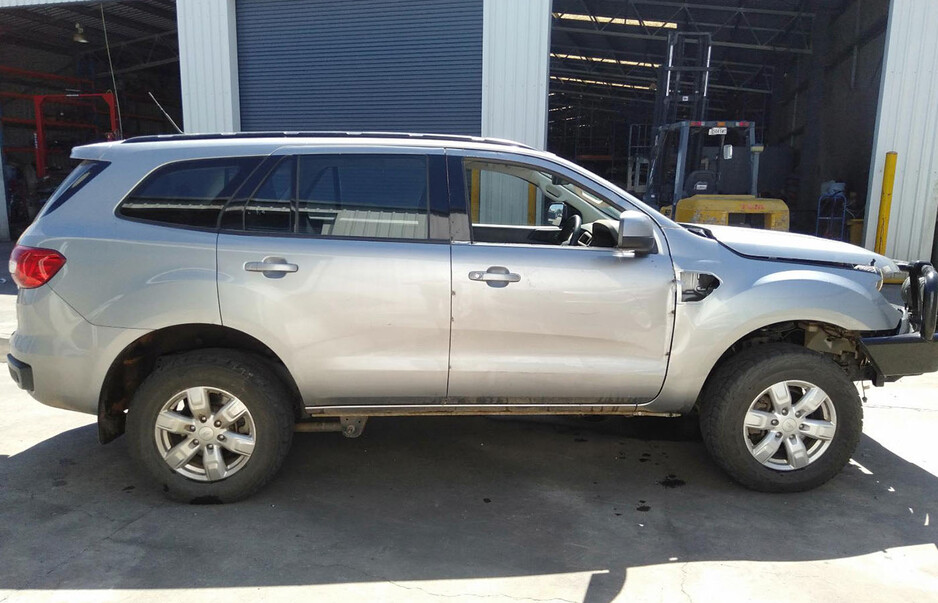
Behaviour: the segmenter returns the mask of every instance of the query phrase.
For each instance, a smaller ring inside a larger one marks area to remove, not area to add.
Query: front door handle
[[[468,276],[470,280],[486,282],[490,287],[500,288],[505,287],[510,283],[519,282],[521,278],[520,274],[511,273],[507,268],[499,266],[493,266],[484,271],[471,271]]]
[[[298,272],[298,267],[296,264],[288,263],[284,258],[269,256],[260,261],[248,262],[244,263],[244,270],[250,272],[261,272],[265,277],[272,278],[281,278],[287,273]]]

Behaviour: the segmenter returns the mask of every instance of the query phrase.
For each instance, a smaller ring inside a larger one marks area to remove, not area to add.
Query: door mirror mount
[[[644,255],[657,252],[657,244],[654,234],[654,224],[651,218],[643,213],[634,210],[621,212],[619,223],[617,247],[623,250],[632,251],[637,255]]]

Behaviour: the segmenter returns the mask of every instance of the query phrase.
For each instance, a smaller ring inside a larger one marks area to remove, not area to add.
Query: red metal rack
[[[119,137],[114,94],[108,92],[103,93],[86,93],[58,95],[33,95],[36,134],[35,139],[36,161],[36,173],[38,178],[43,178],[46,174],[47,157],[48,151],[46,145],[46,127],[86,128],[97,129],[93,124],[76,123],[45,119],[42,110],[44,103],[61,103],[66,104],[77,99],[100,99],[107,105],[110,119],[110,130],[105,135],[110,141]]]

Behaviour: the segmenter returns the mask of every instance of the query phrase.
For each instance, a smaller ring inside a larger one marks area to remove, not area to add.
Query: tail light
[[[66,263],[66,258],[57,251],[49,249],[34,248],[17,245],[11,253],[9,264],[9,272],[18,287],[28,289],[40,287],[50,280],[61,268]]]

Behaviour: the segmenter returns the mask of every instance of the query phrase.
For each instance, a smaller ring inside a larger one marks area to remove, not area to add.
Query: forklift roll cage
[[[681,121],[660,127],[656,137],[648,179],[648,189],[644,200],[657,207],[675,204],[684,197],[685,180],[691,171],[687,167],[691,131],[708,131],[712,128],[726,128],[728,133],[731,130],[744,131],[751,158],[751,173],[748,193],[757,197],[757,188],[759,165],[759,148],[756,144],[755,135],[755,123],[747,121]],[[670,143],[676,133],[678,137],[677,153],[673,186],[670,199],[661,199],[660,193],[666,189],[668,182],[657,182],[662,176],[661,171],[665,168],[662,164],[668,151]],[[700,160],[696,157],[695,162]]]

